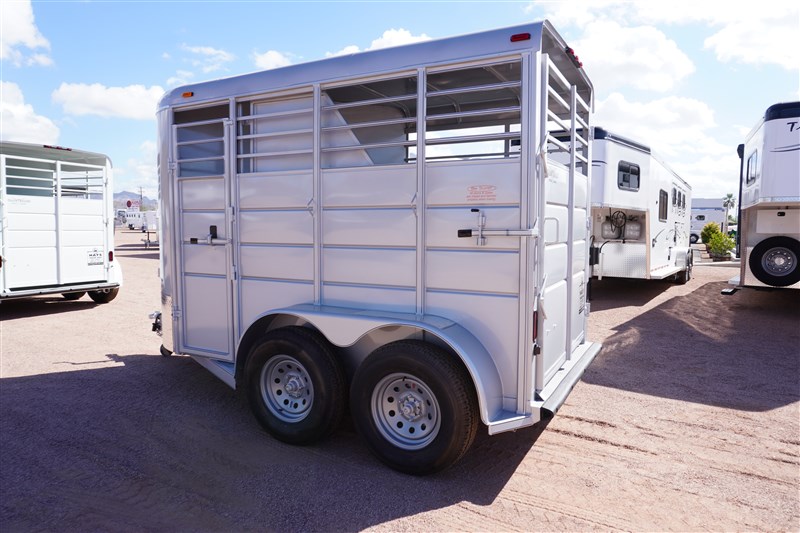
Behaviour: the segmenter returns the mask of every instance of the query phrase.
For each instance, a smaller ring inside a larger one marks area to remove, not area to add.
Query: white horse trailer
[[[692,258],[689,237],[691,202],[691,186],[673,171],[646,146],[595,126],[593,146],[591,209],[592,224],[591,247],[592,274],[598,278],[611,277],[642,279],[664,279],[672,276],[680,283],[685,283],[691,278]]]
[[[77,299],[88,292],[94,302],[105,303],[115,298],[122,283],[122,269],[114,259],[114,215],[111,183],[112,173],[111,162],[105,155],[73,149],[2,141],[0,145],[0,300],[44,294],[62,294],[68,300]]]
[[[706,225],[713,222],[719,226],[720,230],[724,230],[725,214],[725,209],[722,205],[723,201],[720,197],[720,199],[692,199],[691,208],[690,243],[695,243],[700,242],[702,231]]]
[[[743,287],[753,287],[800,288],[800,102],[774,104],[767,109],[765,115],[750,133],[738,150],[742,162],[740,174],[740,214],[738,225],[740,248],[743,252],[739,276],[732,279],[731,284]]]
[[[372,451],[394,469],[419,474],[440,470],[457,461],[468,449],[481,420],[492,434],[532,425],[556,412],[601,347],[587,339],[588,200],[592,87],[573,52],[547,21],[533,24],[333,58],[178,88],[164,96],[159,111],[162,313],[154,313],[154,329],[163,328],[162,354],[186,353],[231,386],[245,388],[258,421],[276,438],[295,444],[316,441],[333,431],[345,412],[348,396],[354,423]],[[569,166],[551,160],[550,153],[567,152]]]

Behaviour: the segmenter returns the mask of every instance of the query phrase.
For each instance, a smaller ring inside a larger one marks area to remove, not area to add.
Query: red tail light
[[[114,253],[113,251],[109,251],[108,256],[108,261],[111,262],[113,261],[114,257]]]

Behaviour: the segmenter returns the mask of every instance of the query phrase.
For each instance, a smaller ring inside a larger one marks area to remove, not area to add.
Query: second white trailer
[[[0,145],[0,300],[48,294],[62,294],[66,300],[76,300],[87,293],[97,303],[107,303],[115,298],[122,283],[122,268],[114,258],[114,231],[112,199],[112,166],[107,155],[64,147],[2,141]]]
[[[691,186],[674,172],[645,145],[596,127],[594,128],[591,202],[592,234],[591,259],[593,275],[599,279],[610,277],[642,279],[665,279],[673,276],[679,283],[685,283],[691,278],[692,258],[690,243]]]

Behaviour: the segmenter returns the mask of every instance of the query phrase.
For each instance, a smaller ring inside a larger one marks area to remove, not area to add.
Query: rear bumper
[[[5,291],[0,294],[0,299],[10,299],[50,294],[59,294],[118,288],[122,285],[116,282],[112,283],[108,282],[90,282],[86,283],[77,283],[54,286],[27,288],[26,289]]]

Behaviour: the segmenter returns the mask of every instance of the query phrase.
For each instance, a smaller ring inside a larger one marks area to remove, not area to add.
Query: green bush
[[[709,244],[711,239],[713,235],[717,234],[721,234],[721,230],[719,225],[714,222],[708,222],[703,228],[701,232],[701,242],[705,244]]]
[[[729,252],[735,248],[735,241],[731,237],[720,232],[719,232],[712,235],[708,244],[709,246],[709,250],[712,256],[724,256],[729,255]]]

